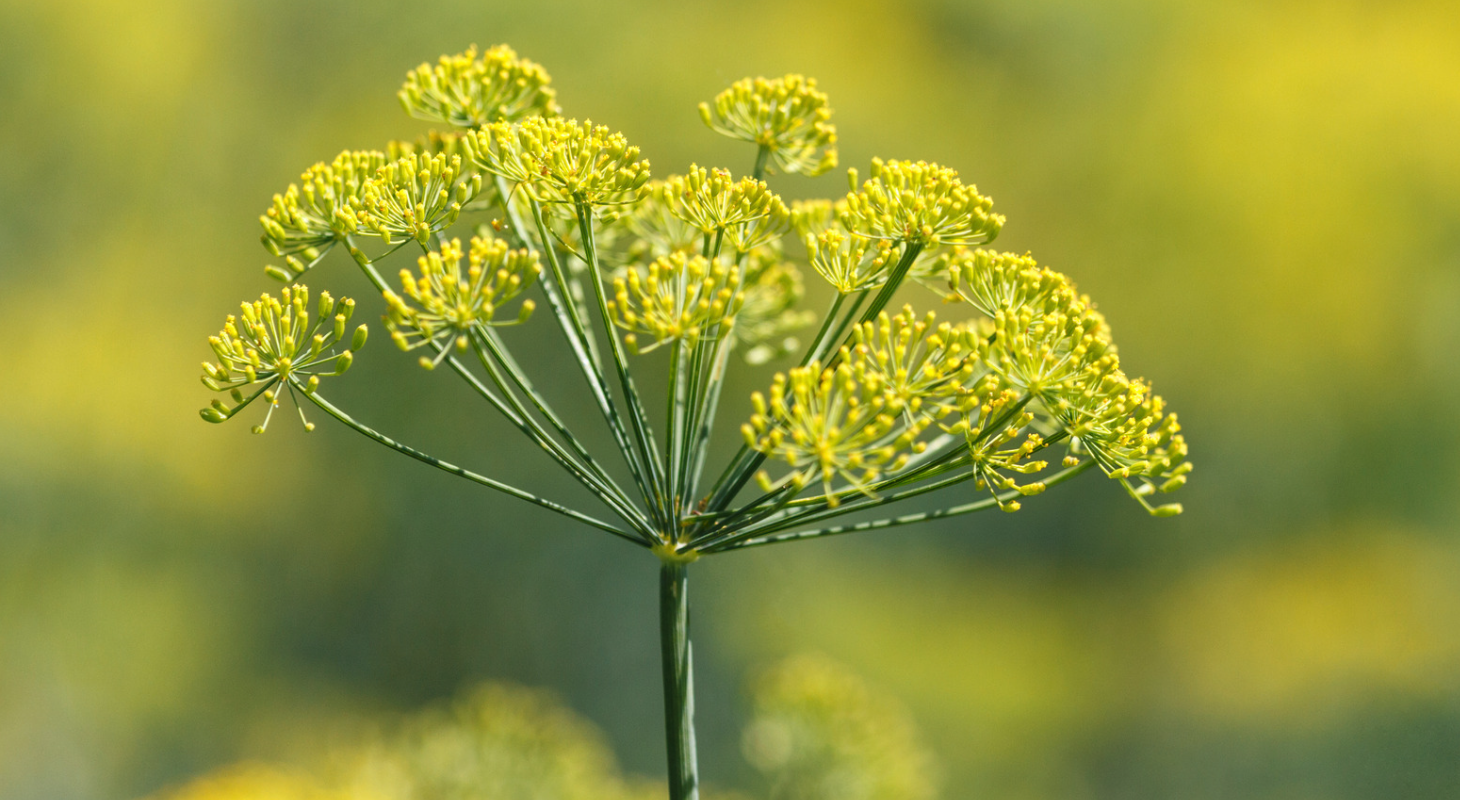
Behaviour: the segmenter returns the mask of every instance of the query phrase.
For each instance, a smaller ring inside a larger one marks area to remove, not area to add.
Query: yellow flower
[[[470,241],[465,274],[460,267],[463,256],[460,239],[454,239],[418,259],[419,276],[402,269],[400,276],[404,294],[412,304],[390,290],[385,293],[388,310],[386,324],[396,345],[405,351],[434,342],[454,343],[458,350],[467,349],[469,335],[476,327],[520,324],[528,319],[535,307],[532,300],[524,300],[515,319],[507,322],[495,322],[495,315],[504,305],[519,295],[541,274],[537,252],[526,249],[511,250],[505,241],[488,236],[477,236]],[[420,363],[427,369],[436,367],[450,350],[444,346],[434,359],[423,356]]]
[[[408,154],[384,166],[365,186],[361,203],[360,219],[363,227],[375,233],[388,243],[396,236],[408,237],[424,244],[435,234],[454,223],[467,202],[481,191],[480,175],[464,176],[461,155]]]
[[[742,79],[714,98],[713,104],[701,103],[699,108],[702,119],[712,130],[729,137],[756,143],[766,150],[771,169],[811,176],[819,175],[837,166],[836,128],[828,121],[831,114],[827,96],[816,89],[816,81],[800,75],[789,74],[777,79]]]
[[[496,123],[468,133],[467,143],[474,162],[484,170],[522,185],[540,201],[549,204],[575,206],[580,203],[592,206],[630,203],[642,197],[649,177],[649,162],[639,159],[639,148],[628,144],[624,136],[591,122],[553,118],[530,117],[517,124]]]
[[[242,303],[241,318],[229,314],[221,332],[208,340],[219,360],[217,364],[204,362],[202,381],[209,389],[230,394],[234,404],[230,407],[218,399],[199,413],[206,421],[218,423],[228,420],[261,396],[270,405],[264,421],[252,430],[258,434],[265,430],[284,388],[292,395],[296,389],[310,394],[318,387],[320,377],[343,374],[352,364],[353,352],[363,346],[367,337],[366,325],[356,327],[349,349],[337,351],[356,303],[347,297],[335,302],[327,292],[321,292],[316,316],[310,313],[308,288],[300,284],[282,289],[278,300],[265,292],[258,301]],[[306,430],[313,430],[313,424],[304,420]]]
[[[478,60],[475,46],[460,54],[441,57],[437,65],[423,64],[409,74],[398,95],[405,111],[415,118],[446,123],[461,128],[477,128],[493,122],[511,122],[533,115],[552,116],[558,113],[554,90],[547,85],[552,80],[540,65],[518,57],[514,50],[505,44],[489,48]]]
[[[866,236],[902,242],[916,242],[926,247],[943,244],[968,245],[989,242],[997,236],[1004,222],[1002,215],[992,213],[992,200],[978,194],[976,187],[962,185],[955,170],[924,162],[874,160],[867,181],[857,190],[847,195],[845,205],[839,212],[842,224],[851,230]],[[849,174],[855,187],[857,174],[853,171]]]
[[[358,232],[359,224],[357,216],[367,183],[387,162],[385,154],[374,151],[344,151],[329,163],[319,162],[302,173],[299,184],[291,184],[284,193],[274,195],[272,204],[260,218],[264,231],[262,242],[273,255],[285,257],[286,267],[271,266],[266,268],[269,275],[286,282],[296,280],[320,259],[323,253],[346,236]]]
[[[630,332],[624,339],[632,352],[646,353],[666,343],[682,341],[692,346],[707,334],[717,336],[727,331],[742,301],[737,270],[720,259],[710,260],[698,255],[675,254],[657,259],[642,268],[632,266],[614,280],[614,300],[609,302],[609,313],[616,325]],[[645,347],[638,340],[639,335],[646,335],[653,342]]]

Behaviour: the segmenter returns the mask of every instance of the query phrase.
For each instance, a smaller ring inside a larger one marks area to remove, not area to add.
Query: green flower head
[[[504,44],[489,49],[478,58],[475,45],[460,54],[441,57],[437,65],[423,64],[409,74],[398,95],[405,112],[416,118],[449,124],[459,128],[473,129],[495,122],[512,122],[531,116],[552,116],[558,113],[554,90],[548,86],[551,79],[543,68],[534,62],[519,58],[513,49]]]
[[[704,336],[717,336],[729,329],[742,301],[737,270],[722,259],[709,260],[699,255],[675,254],[657,259],[643,267],[631,267],[613,281],[614,299],[609,301],[608,308],[615,324],[629,333],[623,338],[631,351],[645,354],[666,343],[682,341],[693,346]],[[647,346],[638,341],[641,335],[652,341]]]
[[[357,214],[367,183],[387,161],[385,154],[374,151],[344,151],[329,163],[319,162],[302,173],[299,184],[291,184],[283,194],[276,194],[271,205],[259,219],[264,230],[262,242],[272,255],[285,257],[285,267],[269,266],[265,271],[271,276],[285,282],[296,280],[322,258],[323,254],[337,242],[359,230]]]
[[[832,112],[825,94],[817,90],[815,80],[794,73],[775,79],[742,79],[715,97],[713,103],[700,103],[699,110],[704,123],[718,133],[733,138],[758,144],[767,151],[770,169],[812,176],[819,175],[837,166],[836,128],[828,121]]]
[[[471,132],[467,141],[473,160],[481,169],[520,184],[543,203],[572,206],[582,204],[593,206],[631,203],[643,197],[650,173],[648,161],[639,159],[639,148],[628,144],[624,136],[591,122],[553,118],[531,117],[516,124],[496,123]]]
[[[415,154],[407,155],[382,167],[374,178],[367,182],[361,202],[360,220],[363,228],[373,232],[388,243],[398,236],[426,244],[432,236],[455,222],[465,204],[481,191],[480,175],[464,176],[462,168],[462,157],[442,155]]]
[[[751,364],[760,364],[795,351],[800,347],[800,341],[790,333],[815,323],[816,317],[814,312],[796,307],[805,293],[800,272],[794,264],[784,259],[779,247],[765,246],[749,253],[743,284],[743,303],[735,321],[734,332],[738,341],[749,346],[744,359]]]
[[[867,180],[856,190],[856,171],[848,173],[854,189],[839,212],[842,224],[849,229],[866,236],[902,242],[916,242],[926,247],[941,245],[970,245],[988,242],[997,236],[1004,222],[1003,216],[992,212],[992,200],[978,194],[976,187],[962,185],[955,170],[924,162],[874,160]]]
[[[844,348],[838,366],[825,368],[817,362],[775,375],[768,398],[757,391],[752,396],[754,414],[741,430],[748,447],[785,462],[794,470],[775,485],[763,471],[758,477],[766,492],[785,485],[799,487],[821,480],[828,505],[835,506],[839,502],[832,483],[839,477],[857,490],[871,495],[869,486],[886,474],[900,471],[911,456],[926,448],[918,438],[933,420],[923,415],[909,417],[895,395],[889,394],[885,378],[874,364]]]
[[[308,288],[300,284],[282,289],[278,299],[265,292],[258,301],[242,303],[241,317],[227,316],[223,330],[208,340],[219,360],[216,364],[204,362],[202,381],[209,389],[230,394],[232,407],[218,399],[200,412],[204,420],[216,423],[224,422],[261,397],[270,405],[263,423],[253,428],[254,433],[263,433],[284,389],[314,393],[322,377],[343,374],[352,364],[353,353],[364,345],[368,334],[364,324],[355,329],[349,349],[339,349],[355,304],[350,298],[334,301],[327,292],[321,292],[316,314],[311,315]],[[304,421],[307,430],[313,430],[314,424]]]
[[[404,268],[400,274],[404,298],[388,290],[384,295],[388,308],[386,323],[393,340],[404,352],[431,343],[454,344],[459,351],[467,349],[470,334],[480,326],[498,326],[519,324],[528,320],[536,305],[530,300],[523,301],[515,318],[501,323],[494,318],[505,304],[518,297],[541,273],[537,252],[526,249],[511,250],[505,241],[488,236],[478,236],[470,240],[465,273],[461,267],[463,255],[459,238],[444,243],[438,251],[429,252],[418,259],[419,276]],[[419,360],[424,368],[431,369],[438,365],[451,350],[443,345],[434,359],[424,356]]]
[[[707,169],[692,165],[687,175],[670,179],[670,196],[675,200],[671,212],[707,235],[723,235],[736,251],[745,252],[779,238],[790,229],[790,212],[779,196],[769,190],[765,182],[747,178],[735,181],[727,169]]]

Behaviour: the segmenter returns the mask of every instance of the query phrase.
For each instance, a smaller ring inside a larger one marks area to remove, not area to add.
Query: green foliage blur
[[[1179,411],[1198,464],[1177,520],[1151,520],[1095,475],[1026,503],[1023,511],[738,554],[693,568],[701,771],[709,783],[759,793],[766,779],[742,757],[741,727],[756,713],[742,676],[789,653],[818,649],[902,700],[938,758],[948,798],[1423,798],[1460,796],[1460,449],[1460,17],[1446,0],[875,2],[497,2],[0,0],[0,375],[0,797],[125,800],[237,762],[288,763],[339,731],[443,701],[486,678],[549,687],[600,728],[627,774],[664,774],[654,561],[638,551],[394,456],[325,420],[316,432],[202,424],[198,366],[224,314],[268,286],[256,216],[310,163],[426,129],[400,113],[394,94],[409,68],[472,44],[508,43],[549,70],[567,114],[620,128],[662,174],[699,162],[748,172],[754,153],[703,128],[694,106],[745,75],[806,72],[832,97],[843,165],[863,167],[872,155],[953,165],[1009,217],[998,247],[1032,253],[1096,297],[1130,363]],[[366,350],[331,399],[393,436],[564,500],[592,502],[458,386],[382,346]],[[578,396],[557,337],[515,330],[511,345],[551,396]],[[312,273],[311,286],[369,297],[343,253]],[[738,418],[775,364],[733,375],[722,413]],[[773,177],[786,197],[835,196],[846,188],[839,170],[817,179]]]

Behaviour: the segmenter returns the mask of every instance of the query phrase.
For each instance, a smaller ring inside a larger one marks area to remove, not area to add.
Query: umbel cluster
[[[696,166],[656,179],[636,146],[608,127],[563,116],[543,68],[500,46],[446,57],[410,72],[398,96],[408,115],[444,126],[412,142],[389,142],[381,151],[346,151],[305,171],[261,216],[264,246],[279,260],[266,270],[286,287],[248,303],[210,341],[218,361],[204,364],[203,383],[223,395],[201,414],[222,423],[262,400],[261,433],[286,393],[300,412],[308,403],[387,447],[653,549],[666,561],[688,562],[701,554],[912,522],[995,507],[1014,512],[1021,501],[1093,468],[1116,481],[1151,514],[1167,517],[1182,507],[1152,500],[1183,485],[1191,466],[1176,417],[1146,383],[1124,373],[1106,321],[1069,279],[1026,256],[989,249],[1005,221],[954,169],[926,162],[874,159],[864,175],[849,169],[850,192],[838,199],[784,202],[764,177],[823,174],[837,166],[836,136],[826,95],[802,75],[740,80],[698,110],[709,129],[755,147],[751,175]],[[612,518],[601,519],[421,453],[357,421],[321,396],[321,379],[343,374],[367,339],[365,325],[346,331],[356,304],[321,292],[314,301],[300,279],[337,248],[348,254],[385,302],[384,330],[427,369],[450,368],[537,447],[604,501]],[[532,326],[570,353],[619,452],[591,454],[507,349],[499,327]],[[718,474],[704,472],[724,379],[736,353],[749,363],[793,362],[752,398],[753,413],[739,425],[743,448]],[[943,510],[827,527],[814,523],[960,485],[969,491]],[[892,301],[908,282],[920,283],[953,304],[955,322]],[[808,269],[835,290],[823,314],[801,307]],[[633,379],[643,369],[667,370],[667,396],[646,398]],[[416,253],[416,265],[387,280],[380,262],[400,248]]]

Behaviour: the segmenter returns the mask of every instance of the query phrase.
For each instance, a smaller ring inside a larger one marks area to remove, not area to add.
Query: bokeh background
[[[1180,413],[1198,465],[1177,520],[1150,520],[1112,484],[1093,476],[1026,502],[1024,511],[715,558],[693,568],[702,765],[708,781],[754,790],[740,747],[747,674],[791,652],[820,651],[906,703],[942,765],[946,798],[1435,798],[1460,796],[1460,414],[1460,17],[1449,0],[970,1],[658,3],[95,0],[0,0],[0,736],[0,797],[131,799],[239,759],[286,759],[354,720],[413,711],[487,678],[550,688],[603,731],[628,772],[663,775],[654,562],[639,551],[390,454],[327,420],[308,436],[286,418],[258,438],[243,424],[203,425],[198,366],[224,313],[268,286],[256,219],[271,197],[312,162],[422,132],[393,98],[406,69],[471,44],[509,43],[550,70],[566,113],[621,128],[663,174],[697,162],[748,170],[753,153],[704,129],[693,107],[743,75],[814,74],[833,100],[844,166],[878,155],[945,162],[992,196],[1009,221],[1000,242],[1071,274],[1111,319],[1128,369],[1150,378]],[[582,497],[446,374],[424,374],[379,338],[332,398],[394,436],[562,498]],[[518,340],[552,391],[573,388],[556,335]],[[323,265],[309,283],[366,297],[368,288],[342,259]],[[774,180],[788,198],[844,193],[840,174]],[[727,419],[769,378],[770,367],[739,371]]]

